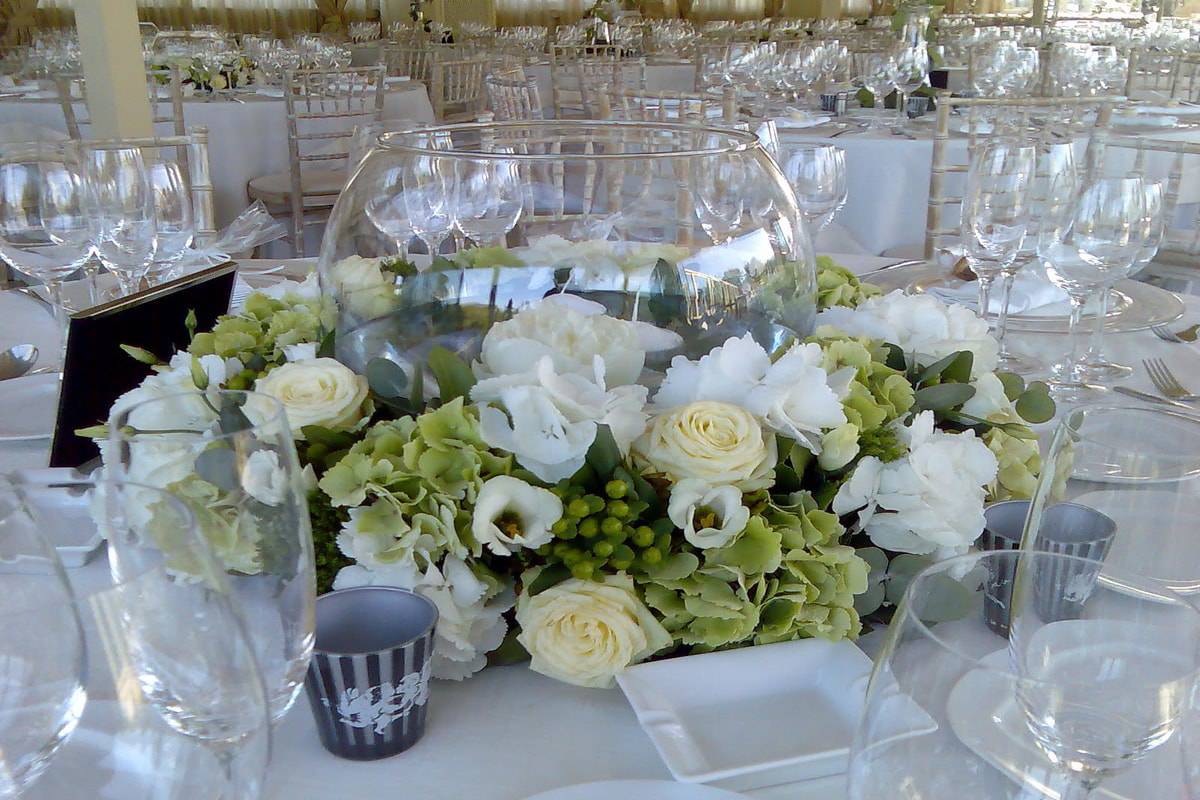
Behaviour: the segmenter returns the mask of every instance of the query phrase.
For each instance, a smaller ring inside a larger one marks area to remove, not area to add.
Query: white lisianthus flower
[[[559,374],[578,374],[588,378],[593,375],[595,357],[603,359],[608,386],[620,386],[636,383],[645,361],[645,351],[640,345],[638,327],[607,315],[602,305],[570,295],[551,295],[508,320],[496,323],[485,336],[478,371],[482,377],[501,376],[530,372],[543,358],[550,357]]]
[[[983,512],[987,487],[996,477],[998,466],[995,456],[973,432],[953,433],[935,430],[933,412],[920,413],[909,427],[897,424],[896,433],[909,447],[907,458],[884,464],[874,457],[862,458],[849,480],[841,486],[832,504],[833,512],[842,515],[858,510],[858,526],[878,547],[899,552],[942,555],[961,552],[978,538],[984,527]]]
[[[819,467],[823,470],[830,471],[838,470],[845,466],[857,456],[859,451],[859,427],[852,423],[846,423],[824,434],[821,444],[821,450],[817,459]]]
[[[774,363],[762,347],[748,334],[740,338],[731,338],[695,363],[679,355],[674,359],[654,399],[656,406],[669,408],[701,400],[711,400],[739,405],[757,415],[770,430],[795,439],[811,451],[820,453],[821,431],[837,427],[847,422],[841,401],[854,377],[853,369],[842,369],[830,377],[823,367],[824,354],[818,344],[796,345]]]
[[[503,616],[514,604],[511,589],[497,590],[478,578],[462,559],[450,555],[445,557],[440,567],[431,565],[424,573],[408,569],[368,569],[360,564],[342,568],[333,584],[335,589],[366,585],[389,585],[412,590],[434,602],[438,609],[431,669],[434,678],[446,680],[463,680],[485,667],[487,654],[501,645],[508,629]]]
[[[317,359],[317,344],[310,342],[303,342],[283,346],[283,353],[286,361],[291,362],[308,361]]]
[[[282,280],[272,284],[257,291],[273,299],[284,301],[292,304],[304,301],[316,301],[321,297],[321,291],[317,272],[310,272],[302,281]]]
[[[624,386],[608,392],[604,387],[604,362],[597,357],[594,361],[595,383],[575,374],[558,375],[551,357],[547,356],[539,360],[534,371],[482,380],[472,388],[471,399],[480,404],[480,434],[487,444],[513,453],[521,464],[542,480],[551,483],[570,476],[582,466],[600,423],[608,425],[622,453],[628,452],[630,445],[645,429],[644,407],[647,390],[639,386]]]
[[[274,398],[283,405],[293,436],[301,441],[305,438],[302,432],[304,426],[315,425],[337,430],[351,430],[363,421],[368,411],[368,386],[366,378],[357,374],[334,359],[318,358],[310,360],[286,363],[277,367],[256,381],[254,388],[255,392]],[[251,421],[260,424],[270,416],[272,409],[259,398],[251,395],[242,410]]]
[[[394,277],[381,269],[381,258],[366,258],[355,255],[336,261],[330,269],[330,276],[333,286],[338,293],[341,306],[360,319],[372,319],[384,316],[391,312],[396,304]]]
[[[1014,406],[1005,393],[1003,383],[994,373],[989,372],[978,376],[971,383],[977,392],[962,406],[962,413],[985,420],[990,420],[993,416],[1016,417]]]
[[[472,532],[476,541],[497,555],[507,556],[520,547],[535,549],[550,542],[554,536],[549,528],[563,516],[563,506],[560,498],[546,489],[533,486],[517,478],[502,475],[491,478],[484,483],[478,494],[472,519]]]
[[[664,474],[676,482],[692,478],[710,485],[732,485],[744,491],[751,491],[771,486],[777,457],[777,447],[774,435],[764,432],[754,415],[743,408],[729,403],[710,401],[699,401],[663,412],[654,418],[649,429],[634,445],[635,454],[653,470]]]
[[[724,547],[734,540],[745,528],[750,516],[749,511],[742,503],[742,493],[736,488],[728,485],[713,487],[695,479],[686,479],[672,485],[668,507],[668,516],[673,523],[684,532],[685,539],[694,546],[703,549]]]
[[[930,294],[909,295],[897,290],[886,295],[870,298],[855,308],[834,307],[822,311],[817,318],[817,326],[831,326],[841,332],[884,340],[897,345],[910,357],[914,355],[925,363],[931,363],[958,351],[969,350],[974,356],[972,375],[976,377],[994,371],[997,365],[998,343],[990,334],[988,323],[966,306],[947,304]]]
[[[287,475],[280,465],[278,454],[271,450],[255,450],[246,460],[241,469],[241,487],[254,499],[266,505],[277,506],[283,502],[288,490],[288,482]]]
[[[568,579],[534,596],[522,594],[517,603],[517,622],[521,630],[518,640],[531,655],[530,669],[555,679],[579,686],[599,688],[611,687],[617,674],[670,645],[673,638],[638,597],[632,579],[624,575],[609,575],[601,582]]]

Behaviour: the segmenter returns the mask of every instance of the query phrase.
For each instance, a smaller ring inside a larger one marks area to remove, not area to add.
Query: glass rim
[[[1104,412],[1131,413],[1137,415],[1147,414],[1152,417],[1169,417],[1191,423],[1200,424],[1200,417],[1171,407],[1143,406],[1129,406],[1101,403],[1080,406],[1068,411],[1057,425],[1056,431],[1069,431],[1073,439],[1091,443],[1114,452],[1127,452],[1128,448],[1119,446],[1098,438],[1095,434],[1086,433],[1082,430],[1083,422],[1086,418]],[[1151,460],[1159,462],[1197,461],[1197,456],[1184,453],[1178,456],[1171,454],[1154,455]]]
[[[985,662],[986,656],[971,655],[936,633],[933,628],[910,609],[912,588],[921,581],[946,572],[957,565],[973,567],[985,561],[1014,560],[1030,555],[1036,559],[1074,562],[1103,568],[1104,562],[1069,554],[1019,548],[1020,549],[977,551],[956,556],[931,563],[913,575],[897,608],[897,615],[902,604],[908,622],[921,631],[924,637],[940,649],[962,662],[970,664],[972,669],[981,669],[1008,675],[1025,684],[1047,684],[1045,680],[1020,676],[1013,668],[1003,669]],[[1144,600],[1156,595],[1172,601],[1170,605],[1183,607],[1200,619],[1200,609],[1181,594],[1161,585],[1153,590],[1144,592]],[[1181,677],[1200,675],[1199,662]],[[895,614],[888,626],[888,637],[891,638],[896,619]],[[1004,642],[1007,649],[1009,639],[1005,637]]]
[[[731,128],[670,122],[654,122],[611,120],[510,120],[504,121],[433,124],[386,132],[377,137],[380,147],[389,151],[453,158],[495,160],[513,160],[521,162],[602,161],[648,159],[669,159],[751,152],[763,149],[755,133]],[[727,137],[725,146],[680,149],[656,152],[588,153],[506,153],[471,151],[459,148],[437,149],[403,143],[400,137],[418,135],[505,129],[520,130],[545,130],[584,131],[598,129],[655,131],[690,135],[705,134]]]
[[[267,394],[251,390],[222,389],[214,389],[181,391],[141,400],[122,409],[108,421],[107,426],[110,438],[116,441],[128,441],[143,436],[205,436],[208,441],[222,441],[264,428],[273,423],[282,422],[287,429],[290,436],[294,436],[287,419],[285,407],[279,399]],[[205,430],[196,430],[172,429],[159,431],[151,430],[137,431],[133,433],[123,433],[117,423],[119,419],[128,417],[134,410],[161,403],[187,397],[202,397],[207,403],[210,393],[236,395],[261,398],[271,406],[273,412],[267,417],[257,422],[251,421],[250,427],[238,431],[213,433]]]

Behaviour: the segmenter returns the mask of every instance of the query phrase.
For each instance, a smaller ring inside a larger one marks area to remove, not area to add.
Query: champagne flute
[[[961,236],[969,265],[977,277],[979,314],[986,317],[990,312],[990,291],[995,278],[1011,270],[1024,242],[1030,209],[1030,192],[1037,156],[1034,146],[1027,142],[994,140],[978,149],[971,159],[961,214]],[[1007,329],[1007,310],[1011,300],[1012,279],[1003,281],[996,335],[1003,353]]]

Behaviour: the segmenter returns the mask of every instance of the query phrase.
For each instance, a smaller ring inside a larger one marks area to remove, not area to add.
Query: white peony
[[[280,465],[278,454],[271,450],[261,449],[251,453],[241,468],[241,484],[246,493],[261,503],[271,506],[277,506],[282,503],[288,492],[288,480],[287,475]]]
[[[572,295],[560,294],[550,296],[512,318],[493,325],[484,338],[478,371],[481,377],[502,376],[532,371],[542,358],[551,357],[557,372],[577,374],[590,378],[594,371],[594,359],[603,359],[608,386],[620,386],[636,383],[645,362],[645,349],[641,346],[640,327],[605,314],[602,305]]]
[[[396,304],[395,277],[381,269],[381,258],[366,258],[354,255],[342,259],[334,263],[330,270],[331,283],[338,294],[340,306],[360,319],[372,319],[384,316],[391,312]]]
[[[616,675],[671,644],[673,639],[637,596],[632,579],[624,575],[609,575],[601,582],[568,579],[532,597],[524,593],[519,599],[516,618],[521,631],[518,640],[531,655],[530,669],[558,680],[585,687],[606,688],[612,686]]]
[[[366,585],[389,585],[412,590],[431,600],[438,608],[431,670],[433,677],[446,680],[463,680],[486,666],[486,656],[503,642],[508,627],[503,616],[512,606],[514,601],[511,589],[496,590],[477,577],[463,560],[451,555],[445,558],[440,566],[431,566],[424,572],[394,569],[371,570],[359,564],[342,568],[333,584],[335,589]]]
[[[881,548],[906,553],[945,555],[962,551],[977,539],[984,527],[983,513],[987,487],[995,478],[998,466],[995,456],[973,432],[953,433],[935,430],[933,412],[920,413],[909,427],[897,424],[896,433],[909,447],[908,457],[886,464],[872,456],[861,459],[848,481],[841,486],[833,501],[832,510],[840,516],[858,510],[858,526]]]
[[[607,392],[604,387],[604,363],[597,357],[594,362],[595,383],[575,374],[558,375],[551,357],[547,356],[538,361],[533,371],[481,380],[471,390],[471,399],[480,404],[480,432],[487,444],[513,453],[521,464],[542,480],[551,483],[570,476],[582,466],[600,423],[608,425],[622,452],[628,452],[629,446],[646,429],[644,408],[647,390],[639,386],[623,386]]]
[[[293,436],[301,441],[305,438],[302,432],[304,426],[315,425],[337,430],[354,429],[368,413],[368,386],[366,378],[357,374],[334,359],[319,358],[310,360],[286,363],[277,367],[256,381],[254,388],[257,393],[276,399],[282,404]],[[251,394],[242,410],[251,421],[261,425],[274,413],[273,405]]]
[[[773,472],[777,458],[777,445],[773,434],[765,433],[755,417],[742,407],[723,402],[698,401],[661,413],[654,418],[648,430],[634,445],[635,452],[651,469],[677,481],[693,478],[710,485],[732,485],[744,491],[766,488],[773,483]]]
[[[960,305],[949,305],[930,294],[909,295],[897,290],[886,295],[870,298],[854,309],[839,307],[826,309],[818,315],[817,326],[827,325],[848,334],[881,339],[900,346],[908,356],[916,355],[923,363],[931,363],[957,351],[970,350],[974,356],[972,375],[977,376],[994,371],[997,365],[998,343],[989,333],[988,323],[967,307]]]
[[[823,366],[823,352],[818,344],[798,344],[773,363],[767,352],[747,334],[740,338],[731,338],[696,362],[677,355],[654,398],[655,406],[670,408],[701,400],[712,400],[741,406],[758,416],[770,430],[795,439],[815,453],[820,453],[821,431],[844,425],[846,419],[841,401],[854,377],[854,370],[847,368],[829,376]]]
[[[472,519],[472,532],[476,541],[497,555],[507,556],[520,547],[535,549],[550,542],[554,536],[549,528],[563,516],[562,499],[546,489],[533,486],[517,478],[502,475],[491,478],[484,483],[478,494]]]
[[[745,528],[749,520],[749,510],[743,505],[741,492],[733,486],[709,486],[702,481],[686,479],[672,485],[668,507],[668,516],[673,523],[684,532],[685,539],[694,546],[703,549],[724,547],[736,538]]]

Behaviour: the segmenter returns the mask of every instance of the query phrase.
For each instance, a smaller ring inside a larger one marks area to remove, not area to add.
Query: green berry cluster
[[[635,497],[626,481],[614,478],[602,486],[603,495],[567,481],[560,482],[552,490],[563,501],[564,515],[552,528],[556,540],[537,549],[537,554],[551,562],[559,561],[569,569],[573,577],[585,580],[594,578],[606,571],[641,571],[660,562],[670,554],[674,527],[669,519],[643,519],[650,505]]]

